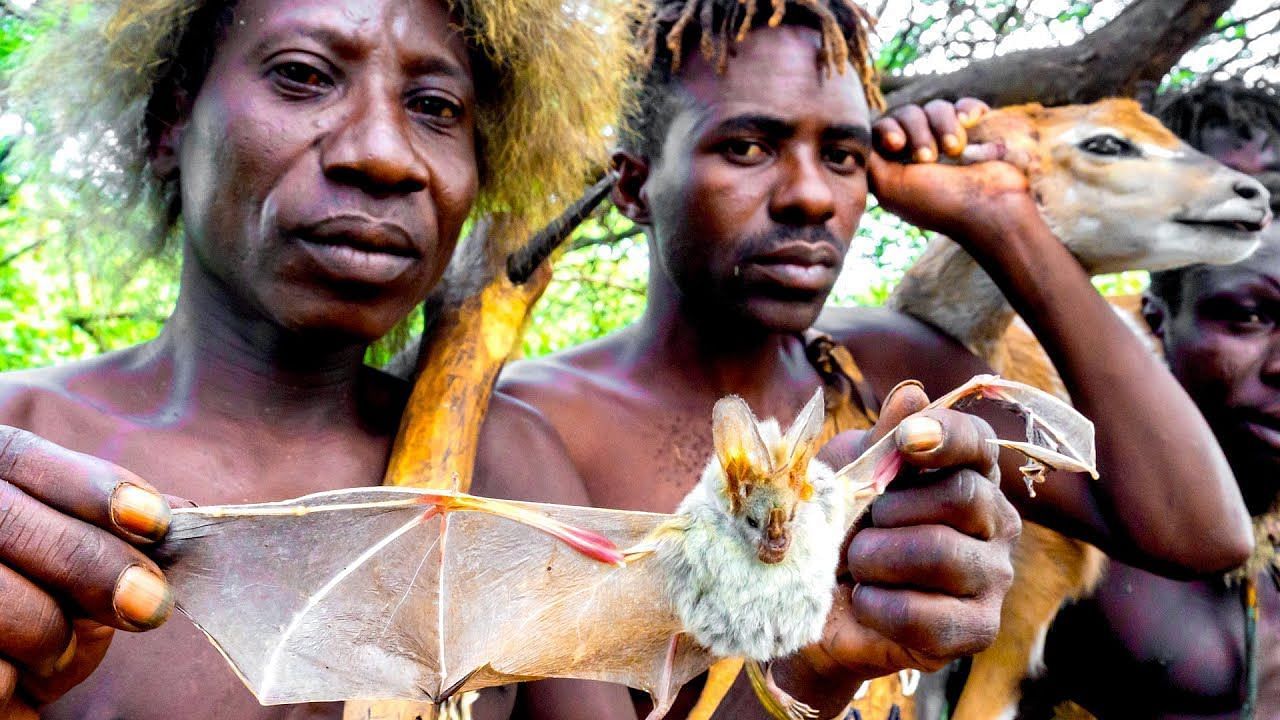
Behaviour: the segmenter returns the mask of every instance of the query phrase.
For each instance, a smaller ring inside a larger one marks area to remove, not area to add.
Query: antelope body
[[[1086,105],[1046,108],[1034,103],[990,112],[970,133],[970,142],[1005,144],[1006,160],[1024,169],[1043,219],[1089,273],[1166,269],[1194,263],[1224,264],[1241,261],[1257,247],[1256,233],[1270,220],[1267,190],[1259,183],[1188,147],[1131,100],[1113,99]],[[991,648],[975,656],[969,678],[952,717],[956,720],[988,720],[1015,716],[1023,678],[1040,670],[1045,632],[1062,603],[1092,592],[1103,572],[1105,557],[1094,547],[1027,521],[1014,552],[1015,580],[1003,606],[1000,632]],[[1003,376],[1039,387],[1067,400],[1067,393],[1049,358],[992,281],[958,244],[938,237],[905,276],[888,301],[888,306],[926,321],[960,341]]]

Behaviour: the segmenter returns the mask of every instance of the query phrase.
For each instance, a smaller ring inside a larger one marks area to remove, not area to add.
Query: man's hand
[[[1024,171],[1005,162],[1006,149],[1000,145],[969,145],[966,129],[975,125],[990,108],[976,99],[966,98],[953,103],[935,99],[924,106],[908,105],[890,110],[873,125],[874,152],[869,161],[869,185],[883,207],[915,225],[950,236],[965,245],[995,236],[991,229],[1001,223],[1039,217]],[[945,165],[937,161],[944,156],[953,161]]]
[[[876,427],[868,433],[837,436],[820,455],[839,467],[891,431],[905,460],[903,472],[873,505],[848,544],[844,577],[822,639],[776,670],[780,685],[787,689],[789,677],[804,700],[830,715],[856,688],[855,682],[907,668],[935,671],[952,660],[987,648],[999,628],[1001,605],[1013,579],[1011,552],[1020,530],[1020,518],[998,488],[997,447],[985,441],[995,435],[981,418],[944,408],[920,412],[929,402],[919,385],[907,383],[889,396]]]
[[[34,718],[35,707],[52,701],[88,676],[104,656],[114,628],[137,631],[154,628],[165,621],[173,609],[173,597],[157,566],[132,545],[154,542],[166,533],[171,515],[166,500],[137,476],[108,462],[68,450],[22,430],[0,426],[0,718]]]

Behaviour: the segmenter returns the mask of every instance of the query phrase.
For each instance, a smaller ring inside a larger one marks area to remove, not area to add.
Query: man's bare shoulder
[[[471,492],[481,495],[508,499],[565,504],[589,505],[589,498],[558,433],[536,408],[501,391],[493,393],[481,432]]]
[[[934,327],[911,316],[885,307],[826,308],[815,324],[815,328],[827,334],[848,349],[877,392],[885,392],[904,379],[917,379],[924,383],[927,393],[934,395],[947,391],[976,374],[991,371],[986,365],[963,346]]]
[[[556,417],[566,412],[578,414],[584,405],[598,404],[604,398],[628,391],[629,382],[625,376],[621,359],[625,350],[623,338],[616,334],[540,358],[517,361],[504,368],[498,383],[499,390],[536,408],[554,422]]]
[[[855,345],[872,342],[884,342],[916,348],[931,346],[949,341],[945,335],[932,326],[909,315],[882,306],[878,307],[826,307],[815,324],[815,328],[830,335],[839,342],[846,345]]]

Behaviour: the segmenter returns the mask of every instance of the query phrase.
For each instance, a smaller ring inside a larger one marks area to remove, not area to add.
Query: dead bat
[[[263,705],[355,699],[445,700],[459,692],[551,676],[623,683],[654,697],[653,719],[663,717],[681,686],[706,670],[720,652],[765,662],[813,641],[830,606],[836,553],[846,532],[897,472],[902,461],[889,435],[838,473],[811,459],[823,408],[818,394],[784,435],[772,421],[758,423],[740,399],[720,401],[715,412],[716,456],[675,515],[494,500],[451,491],[377,487],[327,492],[275,503],[175,510],[170,532],[155,553],[178,598],[178,607],[208,636]],[[1066,404],[1038,390],[990,376],[979,376],[930,405],[945,408],[976,397],[999,401],[1027,417],[1027,442],[995,441],[1029,456],[1028,476],[1053,468],[1094,474],[1093,425]],[[724,553],[735,553],[742,571],[762,578],[787,563],[826,569],[808,574],[801,587],[784,584],[764,593],[715,584]],[[794,619],[781,641],[773,639],[780,615]],[[803,718],[806,708],[779,696],[790,713]],[[721,554],[714,560],[698,546],[716,542]],[[709,584],[701,594],[685,592],[694,581]]]

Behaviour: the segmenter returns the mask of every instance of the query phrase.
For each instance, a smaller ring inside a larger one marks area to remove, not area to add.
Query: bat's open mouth
[[[768,564],[775,564],[782,561],[785,557],[790,543],[790,537],[787,535],[780,538],[767,538],[761,541],[758,547],[758,559],[762,562]]]

